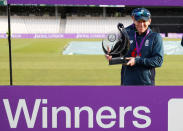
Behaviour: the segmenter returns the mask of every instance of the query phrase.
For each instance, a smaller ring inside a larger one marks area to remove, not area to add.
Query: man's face
[[[147,20],[149,21],[141,20],[137,21],[134,19],[133,19],[135,26],[139,34],[141,34],[145,32],[148,28],[148,27],[151,23],[151,19]]]

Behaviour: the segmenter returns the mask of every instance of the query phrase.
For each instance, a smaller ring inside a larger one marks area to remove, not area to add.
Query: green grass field
[[[76,41],[76,39],[72,40],[73,39],[12,39],[12,53],[13,75],[13,84],[16,85],[120,85],[120,75],[121,65],[109,66],[104,56],[100,55],[62,55],[62,52],[65,46],[71,41]],[[156,76],[156,85],[183,85],[183,61],[183,55],[170,55],[172,56],[165,55],[164,63],[162,67],[157,69]],[[1,39],[0,42],[0,85],[9,85],[9,66],[8,45],[8,41],[5,39]],[[89,41],[87,40],[82,40],[83,41]],[[98,40],[92,40],[95,41],[100,41]],[[80,39],[77,41],[82,41]]]

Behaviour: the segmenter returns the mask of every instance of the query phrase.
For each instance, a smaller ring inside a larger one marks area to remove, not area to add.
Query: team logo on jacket
[[[146,40],[145,42],[145,46],[149,46],[149,40]]]
[[[131,56],[132,57],[137,57],[137,53],[136,48],[132,51]],[[141,53],[138,55],[141,56]]]

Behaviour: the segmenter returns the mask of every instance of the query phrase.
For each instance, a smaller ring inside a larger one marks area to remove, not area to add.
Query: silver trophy
[[[119,23],[117,26],[117,32],[109,33],[106,38],[102,41],[102,46],[104,53],[109,55],[113,57],[111,58],[113,59],[109,60],[109,65],[120,64],[124,64],[128,62],[128,60],[126,60],[124,56],[126,55],[129,49],[129,46],[130,44],[128,35],[123,25],[124,24]]]

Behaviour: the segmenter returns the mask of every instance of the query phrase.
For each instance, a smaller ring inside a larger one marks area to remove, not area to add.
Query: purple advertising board
[[[37,34],[23,34],[15,33],[17,34],[12,34],[12,38],[23,39],[81,39],[79,38],[84,39],[93,39],[102,38],[106,38],[106,34],[98,33],[92,33],[94,34],[90,33],[92,34],[88,33],[77,33],[79,34],[73,33],[60,33],[44,34],[45,33]],[[5,34],[0,34],[0,38],[7,38],[7,35]]]
[[[24,34],[18,33],[14,34],[13,32],[12,37],[12,38],[23,39],[102,39],[106,38],[107,34],[99,33],[76,33],[78,34],[74,33],[57,33],[43,34],[45,33],[37,34]],[[182,38],[183,33],[168,33],[168,38]],[[7,35],[6,34],[0,33],[0,38],[7,38]],[[164,38],[165,36],[164,32],[159,34]]]
[[[108,130],[113,131],[183,131],[183,86],[153,86],[155,87],[147,86],[128,87],[116,86],[0,86],[0,129],[3,131],[60,131],[104,131]],[[152,1],[144,0],[8,0],[8,4],[49,4],[72,5],[118,5],[141,6],[183,6],[183,0],[156,0]],[[13,34],[12,38],[91,38],[90,34],[50,34]],[[6,35],[0,35],[0,37],[6,38]],[[100,38],[105,35],[98,36],[97,34],[96,38]]]
[[[181,0],[155,0],[151,1],[147,0],[8,0],[8,3],[11,4],[54,4],[71,5],[127,5],[144,6],[179,6],[183,5],[183,1]]]
[[[180,117],[179,120],[183,118],[182,102],[183,96],[183,86],[158,86],[154,87],[148,86],[127,87],[117,86],[0,86],[0,129],[3,131],[52,131],[50,130],[59,131],[103,131],[108,130],[113,131],[181,131],[183,128],[182,124],[179,124],[179,121],[171,122],[177,119],[174,117]],[[177,99],[180,103],[175,103]],[[179,108],[182,110],[178,112]],[[174,115],[176,111],[177,116]]]

